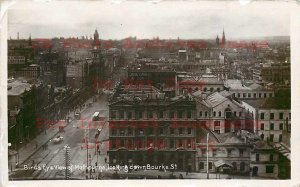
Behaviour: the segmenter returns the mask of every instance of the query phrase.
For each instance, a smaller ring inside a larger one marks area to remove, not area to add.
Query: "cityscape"
[[[30,34],[25,37],[21,30],[9,33],[8,44],[8,77],[7,84],[8,106],[8,170],[9,180],[97,180],[122,179],[291,179],[290,149],[291,125],[291,80],[290,35],[234,38],[232,33],[227,32],[227,25],[219,30],[214,30],[215,36],[208,38],[169,38],[156,36],[149,38],[130,36],[120,39],[102,38],[101,21],[99,26],[90,30],[90,34],[79,36],[36,37]]]

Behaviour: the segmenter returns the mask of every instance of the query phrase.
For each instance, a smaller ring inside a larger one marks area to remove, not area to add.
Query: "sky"
[[[34,2],[20,1],[9,7],[8,14],[8,37],[16,38],[19,31],[21,38],[27,38],[31,34],[32,38],[73,37],[88,36],[92,36],[97,27],[101,39],[122,39],[131,36],[135,36],[140,39],[158,37],[162,39],[175,39],[178,37],[184,39],[214,39],[218,34],[221,38],[223,27],[227,38],[247,38],[267,36],[290,36],[290,21],[289,6],[285,4],[271,4],[267,2],[263,3],[251,3],[246,5],[242,5],[237,2],[199,2],[191,0],[183,2],[179,1],[174,2],[166,1],[155,3],[147,1],[140,2],[134,1],[113,0],[99,1],[53,1],[47,0],[51,2]]]

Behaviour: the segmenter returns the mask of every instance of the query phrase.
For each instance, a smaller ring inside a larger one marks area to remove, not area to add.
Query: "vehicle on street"
[[[93,115],[92,120],[95,121],[104,121],[105,120],[105,116],[101,115],[100,116],[100,112],[95,112]]]
[[[63,137],[60,135],[56,136],[58,137],[52,139],[53,143],[59,143],[63,141]]]

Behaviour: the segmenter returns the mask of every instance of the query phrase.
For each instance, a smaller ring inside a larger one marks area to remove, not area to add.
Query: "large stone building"
[[[110,164],[119,164],[158,165],[165,164],[163,165],[177,164],[177,169],[195,171],[195,164],[196,140],[195,123],[196,107],[195,102],[188,97],[176,97],[168,99],[165,96],[152,86],[145,86],[142,88],[135,88],[128,85],[123,85],[116,91],[115,95],[109,105],[110,119],[109,118],[110,133],[109,137],[110,147],[108,152]]]

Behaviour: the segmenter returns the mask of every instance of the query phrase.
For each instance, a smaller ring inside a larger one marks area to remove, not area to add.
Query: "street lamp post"
[[[209,133],[207,133],[207,137],[206,146],[207,151],[206,149],[207,163],[207,179],[209,179],[209,167],[208,156],[209,152],[208,145]]]

